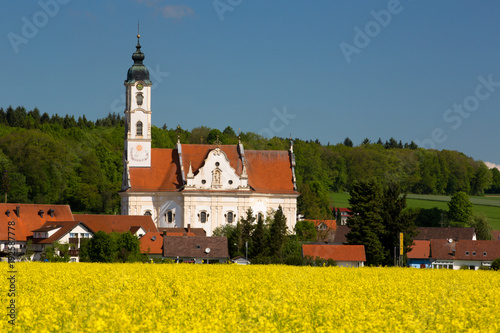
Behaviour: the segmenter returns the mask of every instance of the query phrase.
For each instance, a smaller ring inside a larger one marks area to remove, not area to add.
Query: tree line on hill
[[[79,117],[42,114],[37,108],[27,112],[23,107],[0,109],[0,170],[2,178],[0,189],[0,194],[8,194],[8,202],[69,204],[76,212],[111,213],[119,211],[120,199],[118,193],[121,183],[124,133],[124,117],[110,112],[105,118],[92,121],[83,116]],[[350,139],[346,138],[344,142],[334,145],[313,141],[293,139],[296,162],[296,174],[298,190],[301,194],[298,200],[298,211],[307,218],[332,218],[329,193],[350,191],[356,182],[372,179],[384,186],[391,183],[399,184],[402,192],[428,194],[451,194],[462,191],[469,195],[481,195],[485,193],[500,193],[500,172],[496,169],[489,170],[485,164],[456,151],[419,149],[414,143],[403,143],[392,138],[384,143],[380,139],[373,144],[368,138],[355,147]],[[229,125],[222,131],[201,126],[189,131],[175,125],[170,128],[165,124],[161,127],[152,126],[152,146],[156,148],[174,148],[176,142],[196,144],[211,144],[218,140],[224,144],[237,144],[240,139],[246,149],[265,150],[287,150],[290,146],[290,140],[285,138],[266,138],[251,132],[236,133]]]

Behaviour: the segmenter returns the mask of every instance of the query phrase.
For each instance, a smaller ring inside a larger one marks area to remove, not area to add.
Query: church
[[[151,83],[148,70],[143,63],[145,56],[141,51],[139,34],[136,51],[132,56],[134,63],[129,69],[124,83],[126,92],[124,154],[121,196],[121,215],[150,215],[158,228],[203,228],[210,237],[214,229],[227,224],[236,224],[239,218],[246,216],[246,212],[250,207],[256,216],[260,216],[264,219],[273,211],[281,206],[286,217],[288,229],[293,232],[297,217],[297,191],[295,173],[295,160],[292,140],[288,151],[245,150],[242,143],[235,145],[223,145],[217,142],[213,144],[184,144],[178,141],[173,149],[151,148],[151,122],[152,118],[151,101]]]

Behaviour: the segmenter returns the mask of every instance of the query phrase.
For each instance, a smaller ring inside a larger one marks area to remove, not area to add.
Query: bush
[[[498,258],[494,260],[491,265],[491,269],[496,271],[500,270],[500,258]]]

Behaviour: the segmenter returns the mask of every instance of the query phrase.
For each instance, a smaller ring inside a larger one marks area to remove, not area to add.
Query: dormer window
[[[143,134],[143,123],[140,121],[139,120],[136,124],[136,135],[138,136],[142,136]]]
[[[469,256],[469,251],[466,251],[465,254],[467,256]]]

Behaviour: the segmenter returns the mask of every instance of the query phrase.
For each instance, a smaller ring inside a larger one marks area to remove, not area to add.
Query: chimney
[[[166,231],[164,229],[163,233],[163,236],[166,236]]]
[[[188,227],[187,233],[190,233],[191,229],[190,231],[190,224],[189,222]]]

